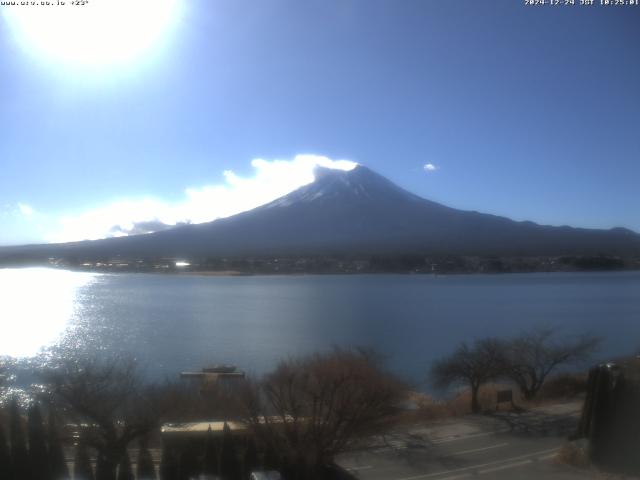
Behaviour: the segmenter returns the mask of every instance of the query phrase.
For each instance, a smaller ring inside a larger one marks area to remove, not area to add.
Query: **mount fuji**
[[[249,211],[203,224],[183,225],[150,234],[71,243],[0,248],[0,261],[20,257],[36,258],[69,257],[92,259],[118,256],[124,258],[168,257],[173,258],[202,258],[216,256],[289,256],[426,254],[523,256],[598,255],[640,255],[640,234],[619,227],[608,230],[547,226],[526,221],[518,222],[499,216],[455,209],[424,199],[405,190],[366,167],[360,165],[349,171],[316,168],[315,181],[269,203]]]

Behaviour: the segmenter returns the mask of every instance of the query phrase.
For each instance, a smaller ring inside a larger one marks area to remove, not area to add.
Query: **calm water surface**
[[[141,274],[95,274],[42,269],[0,269],[0,320],[4,329],[0,339],[0,355],[31,357],[46,347],[56,355],[109,354],[117,352],[140,358],[149,377],[172,377],[182,370],[195,369],[214,363],[234,363],[253,373],[265,372],[284,356],[321,350],[336,345],[359,345],[375,347],[387,355],[392,369],[417,382],[423,380],[431,360],[449,352],[458,342],[488,335],[509,335],[538,324],[559,326],[565,334],[588,331],[605,335],[601,358],[640,349],[640,272],[604,273],[430,276],[424,275],[289,276],[220,277]]]

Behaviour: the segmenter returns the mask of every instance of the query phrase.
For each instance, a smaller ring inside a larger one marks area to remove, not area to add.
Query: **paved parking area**
[[[452,480],[472,478],[541,480],[545,479],[576,480],[589,478],[589,473],[560,463],[557,459],[557,454],[577,425],[580,412],[580,403],[574,403],[536,409],[521,414],[499,413],[489,416],[474,416],[410,427],[374,442],[369,449],[342,456],[338,462],[359,478],[369,480]]]

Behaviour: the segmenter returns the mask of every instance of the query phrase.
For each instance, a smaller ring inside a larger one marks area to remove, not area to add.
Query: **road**
[[[502,414],[496,417],[469,417],[421,426],[413,426],[377,442],[371,448],[342,456],[338,463],[362,480],[453,480],[474,478],[540,480],[544,479],[577,480],[589,478],[588,473],[560,463],[556,458],[559,448],[566,443],[567,437],[574,429],[579,413],[579,404],[569,404],[551,409],[532,411],[522,415]]]

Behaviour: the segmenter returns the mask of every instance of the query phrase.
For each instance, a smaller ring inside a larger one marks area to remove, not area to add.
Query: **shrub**
[[[32,474],[32,478],[40,480],[47,480],[51,478],[50,465],[46,437],[40,407],[35,403],[29,407],[28,414],[28,428],[29,456]]]
[[[30,478],[30,462],[23,429],[23,422],[17,400],[14,399],[10,404],[9,410],[10,418],[10,430],[11,452],[13,474],[16,479],[26,479]]]
[[[94,480],[94,476],[92,466],[84,439],[81,438],[76,447],[74,466],[74,480]]]

